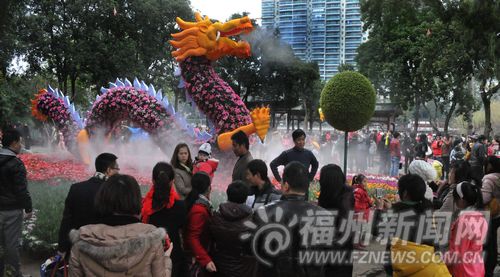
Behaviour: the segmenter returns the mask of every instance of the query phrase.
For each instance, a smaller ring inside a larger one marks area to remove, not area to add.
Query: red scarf
[[[144,223],[148,223],[149,221],[149,217],[156,212],[164,208],[168,208],[167,209],[171,208],[176,200],[180,200],[180,198],[174,188],[173,183],[170,190],[169,200],[167,204],[166,202],[161,208],[157,209],[153,209],[152,205],[153,203],[154,186],[150,186],[152,187],[150,189],[143,200],[142,205],[142,212],[141,210],[142,218],[142,222]]]

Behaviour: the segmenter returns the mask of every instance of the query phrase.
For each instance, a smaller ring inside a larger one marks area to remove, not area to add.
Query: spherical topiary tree
[[[376,94],[372,85],[368,79],[360,73],[351,71],[345,71],[337,74],[328,81],[321,94],[320,102],[320,106],[327,122],[335,128],[344,131],[354,131],[358,130],[368,123],[374,112],[376,100]]]
[[[344,173],[347,174],[347,140],[349,131],[355,131],[360,129],[369,122],[374,113],[376,101],[376,94],[372,85],[368,79],[360,73],[351,71],[345,71],[337,74],[328,81],[321,94],[320,105],[322,111],[327,122],[335,128],[346,132],[345,133],[344,164]]]

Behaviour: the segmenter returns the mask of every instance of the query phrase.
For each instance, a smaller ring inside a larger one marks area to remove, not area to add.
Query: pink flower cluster
[[[76,153],[76,148],[75,141],[77,133],[79,130],[77,123],[73,119],[70,114],[68,107],[64,104],[63,100],[46,91],[46,92],[39,95],[38,102],[36,108],[42,113],[52,119],[55,124],[57,129],[62,132],[66,145],[71,152]]]
[[[223,133],[251,123],[250,113],[242,100],[226,82],[219,77],[213,68],[210,61],[202,57],[194,57],[187,59],[181,63],[182,75],[186,83],[186,87],[191,97],[198,107],[211,121],[215,126],[217,134]]]
[[[167,112],[163,104],[154,97],[150,96],[146,91],[137,89],[133,87],[120,87],[116,88],[111,88],[96,101],[87,116],[87,127],[92,128],[99,126],[111,127],[121,120],[128,119],[140,125],[140,127],[149,132],[154,133],[170,128],[172,121],[172,117]]]

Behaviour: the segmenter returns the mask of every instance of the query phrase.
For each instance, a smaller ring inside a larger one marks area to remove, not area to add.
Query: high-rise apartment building
[[[318,63],[321,77],[324,81],[336,74],[339,64],[343,63],[350,64],[355,64],[356,49],[367,37],[363,34],[359,3],[359,0],[262,0],[262,27],[268,29],[278,29],[283,40],[290,44],[296,55],[301,59],[307,61],[314,61]]]

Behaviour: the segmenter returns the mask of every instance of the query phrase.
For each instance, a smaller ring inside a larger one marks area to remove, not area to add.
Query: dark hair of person
[[[305,132],[301,129],[297,129],[292,132],[292,137],[293,141],[294,141],[301,137],[302,136],[306,137],[306,136]]]
[[[425,181],[419,176],[415,174],[408,174],[401,177],[398,182],[398,194],[402,200],[405,192],[410,201],[413,201],[419,203],[415,207],[416,213],[423,213],[425,210],[432,209],[433,205],[432,202],[425,198],[426,189],[427,189]]]
[[[191,170],[193,169],[192,163],[193,163],[190,150],[188,145],[185,143],[179,143],[175,148],[170,162],[172,166],[178,169],[185,170],[185,169],[183,166],[182,167],[178,158],[178,155],[181,149],[185,147],[187,149],[188,155],[188,160],[187,160],[185,165]]]
[[[10,147],[13,143],[18,142],[19,142],[21,137],[20,132],[14,129],[9,128],[2,131],[2,144],[4,148]]]
[[[333,207],[337,207],[341,200],[340,198],[342,194],[343,190],[342,188],[346,185],[346,178],[342,170],[338,165],[333,164],[329,164],[322,167],[320,171],[320,194],[318,200],[318,205],[326,209],[329,209]]]
[[[393,136],[395,139],[399,138],[400,134],[400,133],[396,131],[397,132],[394,132]]]
[[[462,140],[459,138],[458,138],[454,140],[453,143],[453,148],[454,148],[462,144]]]
[[[268,183],[270,183],[270,181],[268,175],[268,171],[266,163],[262,160],[258,159],[254,159],[248,163],[247,168],[253,176],[254,175],[259,174],[261,179]]]
[[[141,203],[142,199],[139,185],[134,177],[127,175],[115,174],[105,181],[98,191],[95,198],[95,208],[99,215],[104,216],[108,216],[116,214],[127,215],[139,215],[141,211]]]
[[[366,176],[362,174],[358,174],[354,176],[353,175],[352,184],[352,185],[359,184],[363,184],[363,182],[366,178]]]
[[[480,135],[477,140],[477,141],[482,143],[486,138],[486,136],[484,135]]]
[[[284,183],[288,183],[289,187],[295,191],[300,192],[307,192],[309,185],[309,173],[305,166],[299,162],[294,161],[287,164],[284,169],[283,174],[283,179],[282,177]]]
[[[500,173],[500,158],[499,158],[495,156],[488,156],[485,162],[485,173],[487,174],[496,173]],[[486,168],[487,170],[488,165],[491,165],[492,169],[487,171]]]
[[[188,211],[189,211],[198,199],[200,194],[203,194],[207,192],[211,184],[211,182],[210,178],[208,174],[204,172],[198,172],[193,175],[193,176],[191,180],[192,189],[185,199],[186,206]]]
[[[419,137],[420,140],[418,141],[422,142],[426,142],[427,144],[427,136],[424,134],[420,134]]]
[[[462,182],[461,183],[461,190],[463,194],[463,199],[467,202],[468,206],[473,206],[477,209],[483,209],[484,205],[483,204],[482,194],[480,186],[478,186],[466,181]],[[457,186],[453,191],[453,195],[455,199],[460,199],[460,197],[457,191],[458,183]]]
[[[450,171],[454,169],[455,183],[456,184],[457,184],[464,181],[468,181],[468,182],[472,181],[472,174],[471,167],[468,161],[463,160],[459,160],[452,163],[451,163],[450,167]]]
[[[241,204],[245,202],[249,193],[249,189],[247,185],[242,181],[238,180],[236,180],[229,185],[226,191],[227,197],[228,197],[228,201],[235,203]]]
[[[165,162],[159,162],[153,167],[152,177],[154,189],[152,205],[153,209],[159,209],[169,202],[170,192],[173,179],[174,181],[175,173],[173,167],[169,164]]]
[[[106,173],[107,169],[116,165],[116,160],[119,158],[115,155],[110,153],[100,153],[102,154],[98,155],[95,161],[95,168],[97,172]]]
[[[240,145],[244,145],[247,150],[249,149],[249,141],[248,137],[244,132],[240,130],[231,136],[231,140],[237,144]]]

